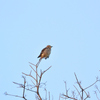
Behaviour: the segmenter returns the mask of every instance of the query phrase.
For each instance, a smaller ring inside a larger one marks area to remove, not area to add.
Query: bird
[[[54,46],[48,45],[46,47],[42,49],[40,55],[37,57],[41,59],[40,60],[43,58],[47,59],[47,57],[48,59],[51,52],[51,48]]]

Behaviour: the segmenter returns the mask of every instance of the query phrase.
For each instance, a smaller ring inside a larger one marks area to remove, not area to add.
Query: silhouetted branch
[[[99,100],[100,100],[98,96],[96,91],[94,91],[96,95],[96,98]]]
[[[79,81],[75,73],[74,73],[77,83],[80,89],[79,91],[78,88],[74,85],[73,85],[75,88],[80,97],[81,100],[87,100],[85,99],[90,98],[90,95],[88,91],[88,94],[85,90],[91,87],[98,82],[99,80],[100,82],[100,80],[97,79],[99,78],[96,78],[96,81],[92,84],[85,88],[82,87],[81,82],[79,82]],[[75,92],[73,90],[72,95],[74,96],[69,96],[68,94],[67,85],[66,87],[66,82],[64,80],[65,86],[66,94],[61,94],[63,95],[59,97],[65,99],[66,99],[70,98],[69,99],[77,100],[77,98],[75,96]],[[95,92],[97,99],[98,97],[97,98],[97,93]],[[99,89],[96,87],[99,92],[100,93]],[[86,96],[83,96],[84,93]],[[80,90],[81,90],[81,91],[80,92]],[[98,100],[99,100],[100,99],[98,99]]]
[[[68,93],[66,81],[64,81],[65,85],[65,88],[66,94],[62,94],[62,97],[60,94],[59,100],[61,98],[65,99],[65,100],[69,98],[74,100],[78,100],[76,98],[69,96],[68,97]]]
[[[98,82],[99,80],[100,82],[100,80],[97,79],[99,78],[96,78],[96,81],[92,84],[85,88],[83,89],[85,90],[91,87]]]
[[[100,91],[97,85],[94,87],[98,90],[96,91],[94,91],[97,99],[100,100],[100,98],[98,96],[97,91],[100,95]]]
[[[31,75],[31,71],[30,70],[30,74],[22,73],[23,74],[27,76],[31,77],[35,80],[36,84],[36,86],[35,84],[31,79],[32,84],[33,83],[36,87],[37,88],[36,93],[38,95],[38,99],[41,100],[42,100],[41,95],[40,97],[39,89],[41,82],[42,77],[45,72],[51,68],[51,66],[42,72],[42,70],[40,76],[39,76],[38,71],[38,67],[39,63],[41,60],[39,60],[39,61],[36,65],[30,62],[29,63],[31,64],[30,66],[35,73],[36,74],[36,78],[35,78]],[[33,70],[35,69],[31,66],[32,65],[36,67],[36,70]],[[38,79],[39,78],[39,81]]]
[[[82,93],[81,96],[79,92],[77,88],[77,90],[81,98],[81,100],[83,100],[83,93],[87,94],[86,95],[86,96],[85,100],[90,97],[86,92],[85,89],[83,89],[79,81],[78,80],[78,79],[75,73],[74,74],[77,81],[77,83],[79,86],[81,90]],[[92,87],[90,86],[86,88]]]
[[[61,94],[65,97],[67,97],[63,99],[68,99],[69,98],[74,100],[78,100],[75,98],[71,97],[67,95]],[[61,98],[63,98],[62,96]]]
[[[23,98],[23,96],[21,96],[9,94],[6,92],[3,94],[7,95],[12,96],[25,99],[26,100],[27,100],[25,97]]]
[[[68,96],[68,93],[66,81],[64,81],[65,85],[66,96],[67,94]]]
[[[24,73],[22,71],[22,74],[24,74],[24,75],[32,77],[36,82],[37,80],[31,75],[31,71],[30,74],[26,74]]]
[[[100,91],[97,85],[95,86],[99,93],[100,93]]]
[[[77,91],[80,96],[81,99],[81,94],[80,93],[76,87],[77,86],[73,85]]]
[[[23,95],[21,96],[9,94],[6,92],[5,95],[14,96],[15,97],[24,98],[22,99],[27,100],[25,97],[25,88],[26,80],[24,76],[22,76],[24,80],[24,84],[25,85],[14,82],[12,83],[19,85],[22,89],[23,87]]]

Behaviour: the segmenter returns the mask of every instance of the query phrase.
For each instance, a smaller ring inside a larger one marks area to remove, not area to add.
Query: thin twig
[[[9,94],[6,92],[5,95],[13,96],[16,97],[23,98],[23,96],[21,96]],[[28,100],[26,98],[23,99]]]
[[[23,75],[24,80],[24,84],[23,91],[23,99],[25,96],[25,88],[26,80],[24,76]]]
[[[87,95],[86,98],[83,99],[86,100],[87,98],[91,98],[90,97],[89,91],[88,94],[84,91],[86,94]]]
[[[83,89],[79,82],[77,77],[75,73],[74,72],[75,77],[80,88]]]
[[[47,92],[46,88],[44,88],[45,92],[45,100],[47,100]]]
[[[80,93],[76,87],[77,86],[73,85],[77,91],[80,96],[80,98],[82,98]]]
[[[62,96],[64,96],[71,99],[76,100],[78,99],[71,97],[67,95],[62,94],[64,95]]]
[[[100,90],[99,90],[97,85],[95,86],[99,93],[100,93]]]
[[[12,83],[19,85],[22,89],[24,87],[23,84],[18,83],[14,82]],[[34,91],[25,87],[25,89],[29,91],[37,93],[35,92],[37,91]]]
[[[67,88],[66,81],[64,81],[65,85],[66,95],[68,95],[68,91]]]
[[[31,81],[35,86],[35,84],[31,79]]]
[[[36,65],[30,62],[29,63],[31,64],[35,66],[36,66]]]
[[[38,76],[39,78],[40,76],[38,74],[31,65],[29,65],[32,69]]]
[[[59,100],[60,100],[61,96],[61,94],[59,94]]]
[[[50,92],[48,92],[49,98],[49,100],[50,100]]]
[[[85,90],[89,88],[98,82],[100,80],[96,80],[94,83],[89,86],[83,89]]]
[[[31,74],[27,74],[23,73],[23,71],[22,74],[24,74],[24,75],[32,77],[35,81],[37,81]]]
[[[96,98],[99,100],[100,100],[98,96],[96,91],[95,90]]]
[[[51,65],[50,67],[43,71],[43,74],[52,67]]]

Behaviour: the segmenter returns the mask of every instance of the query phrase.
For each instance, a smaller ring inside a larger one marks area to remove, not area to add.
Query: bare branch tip
[[[8,95],[8,93],[6,92],[3,94]]]

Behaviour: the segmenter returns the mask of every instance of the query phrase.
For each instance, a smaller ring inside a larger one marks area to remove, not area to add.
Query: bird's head
[[[46,47],[51,49],[53,46],[50,45],[46,45],[48,46]]]

